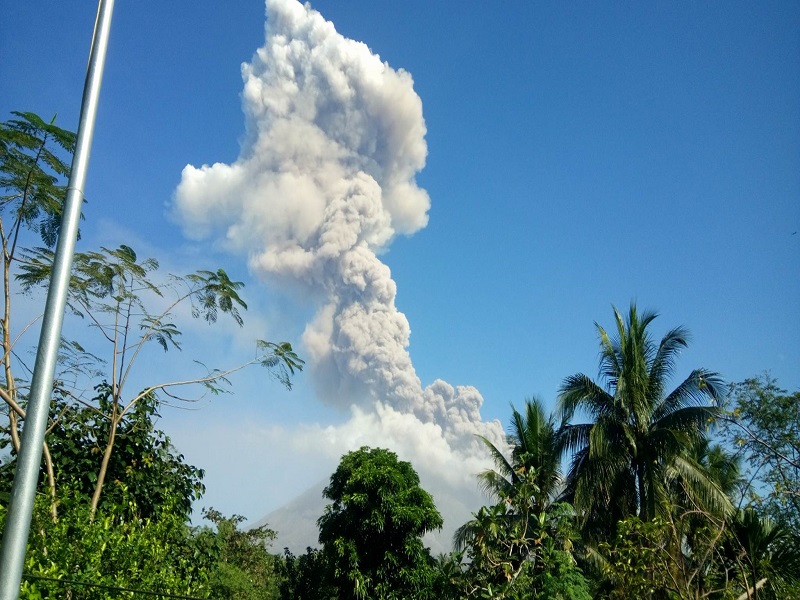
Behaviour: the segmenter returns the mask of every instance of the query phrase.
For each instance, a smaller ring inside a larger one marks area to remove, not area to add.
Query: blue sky
[[[510,405],[536,393],[552,404],[563,377],[578,372],[597,374],[596,322],[612,327],[611,304],[625,310],[631,300],[659,312],[655,335],[681,323],[692,331],[692,342],[678,365],[678,376],[702,365],[734,381],[768,370],[788,389],[800,386],[800,150],[800,6],[792,2],[626,3],[515,3],[330,0],[311,3],[344,37],[363,42],[393,68],[411,73],[427,127],[427,163],[415,180],[430,196],[429,224],[411,236],[400,235],[380,255],[397,285],[396,305],[411,325],[410,356],[424,387],[440,377],[454,385],[474,385],[484,397],[483,419],[507,421]],[[126,242],[179,270],[221,265],[247,283],[252,318],[271,339],[289,339],[303,356],[302,331],[316,310],[312,300],[251,275],[242,252],[227,252],[217,239],[190,240],[172,202],[184,166],[236,162],[244,132],[241,66],[264,44],[264,2],[155,2],[117,3],[90,167],[82,248]],[[208,468],[209,504],[255,519],[330,472],[336,461],[290,458],[274,446],[296,427],[345,422],[349,414],[321,401],[304,374],[291,394],[268,390],[247,378],[237,379],[234,398],[217,400],[199,412],[167,412],[163,423],[192,461]],[[75,129],[94,14],[93,3],[30,2],[5,5],[0,28],[0,110],[31,110]],[[256,425],[282,434],[258,452],[239,440],[254,462],[238,468],[225,462],[238,427]],[[236,336],[191,331],[184,354],[225,358]],[[249,480],[266,477],[274,483],[267,491]]]

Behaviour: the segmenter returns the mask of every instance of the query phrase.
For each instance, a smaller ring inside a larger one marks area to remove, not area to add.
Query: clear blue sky
[[[397,307],[406,315],[412,331],[409,351],[423,386],[441,378],[453,384],[475,385],[484,397],[483,418],[507,420],[510,405],[536,393],[552,404],[563,377],[578,372],[597,374],[595,322],[612,327],[611,304],[625,310],[631,300],[659,312],[655,335],[681,323],[692,331],[692,344],[678,365],[678,375],[703,365],[734,381],[768,370],[788,389],[800,387],[800,153],[800,4],[793,2],[626,3],[365,1],[311,3],[343,36],[363,42],[393,68],[411,73],[427,125],[428,164],[416,177],[431,199],[428,226],[409,237],[400,236],[382,256],[397,284]],[[176,270],[198,268],[198,255],[248,281],[257,320],[268,324],[270,339],[290,339],[303,355],[300,335],[315,306],[294,294],[266,287],[249,274],[244,256],[186,238],[169,209],[184,166],[236,161],[244,131],[241,67],[265,41],[263,0],[172,2],[117,2],[87,187],[83,247],[124,242],[160,255]],[[95,9],[94,2],[32,2],[6,3],[0,23],[0,111],[5,121],[11,110],[32,111],[75,129]],[[288,431],[299,424],[340,422],[347,417],[315,399],[313,386],[301,380],[295,393],[254,401],[245,380],[232,400],[221,399],[198,413],[165,415],[165,426],[197,464],[209,467],[209,495],[214,506],[255,518],[326,471],[305,475],[280,473],[270,454],[259,457],[265,473],[280,481],[281,490],[265,492],[261,503],[216,495],[213,486],[234,485],[199,437],[211,421],[225,420],[234,431],[239,418]],[[196,344],[184,352],[206,355],[209,347]]]

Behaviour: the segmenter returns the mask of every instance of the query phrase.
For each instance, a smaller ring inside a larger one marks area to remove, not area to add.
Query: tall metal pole
[[[53,382],[75,245],[83,200],[83,194],[113,10],[114,0],[99,0],[83,96],[75,150],[69,180],[59,236],[39,341],[26,416],[3,537],[0,558],[0,600],[14,600],[18,598],[39,472],[53,386]]]

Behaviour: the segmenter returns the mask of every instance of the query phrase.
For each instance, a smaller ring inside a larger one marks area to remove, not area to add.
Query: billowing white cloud
[[[477,390],[437,381],[423,389],[408,353],[410,329],[407,319],[395,306],[396,285],[387,266],[377,257],[398,234],[412,234],[427,224],[430,199],[415,181],[415,174],[424,167],[427,151],[422,105],[409,73],[391,68],[364,44],[344,38],[318,12],[293,0],[267,0],[266,42],[243,68],[246,133],[239,158],[233,163],[185,167],[173,207],[187,235],[197,239],[214,239],[232,251],[247,255],[252,272],[268,280],[303,286],[319,304],[315,318],[305,328],[302,348],[321,399],[344,408],[356,406],[349,424],[325,430],[325,439],[346,438],[346,444],[329,444],[338,452],[364,444],[391,445],[433,469],[437,460],[443,472],[457,468],[471,478],[485,459],[476,433],[500,442],[503,434],[499,423],[480,420],[481,396]]]

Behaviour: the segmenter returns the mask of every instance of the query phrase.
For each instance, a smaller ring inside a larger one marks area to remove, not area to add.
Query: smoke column
[[[430,198],[415,182],[415,174],[424,167],[427,151],[422,105],[409,73],[389,67],[364,44],[344,38],[318,12],[293,0],[267,0],[266,42],[243,68],[243,107],[246,117],[246,133],[239,158],[234,163],[184,168],[173,207],[188,236],[198,239],[216,239],[232,251],[247,255],[251,270],[266,279],[303,286],[320,308],[303,333],[303,350],[321,399],[351,409],[374,426],[393,430],[393,439],[426,438],[429,450],[432,435],[461,459],[481,455],[475,433],[499,442],[503,433],[498,422],[484,423],[479,413],[483,400],[476,388],[452,385],[440,380],[423,389],[408,353],[410,330],[406,317],[395,307],[396,285],[387,266],[376,256],[399,234],[412,234],[427,225]]]

